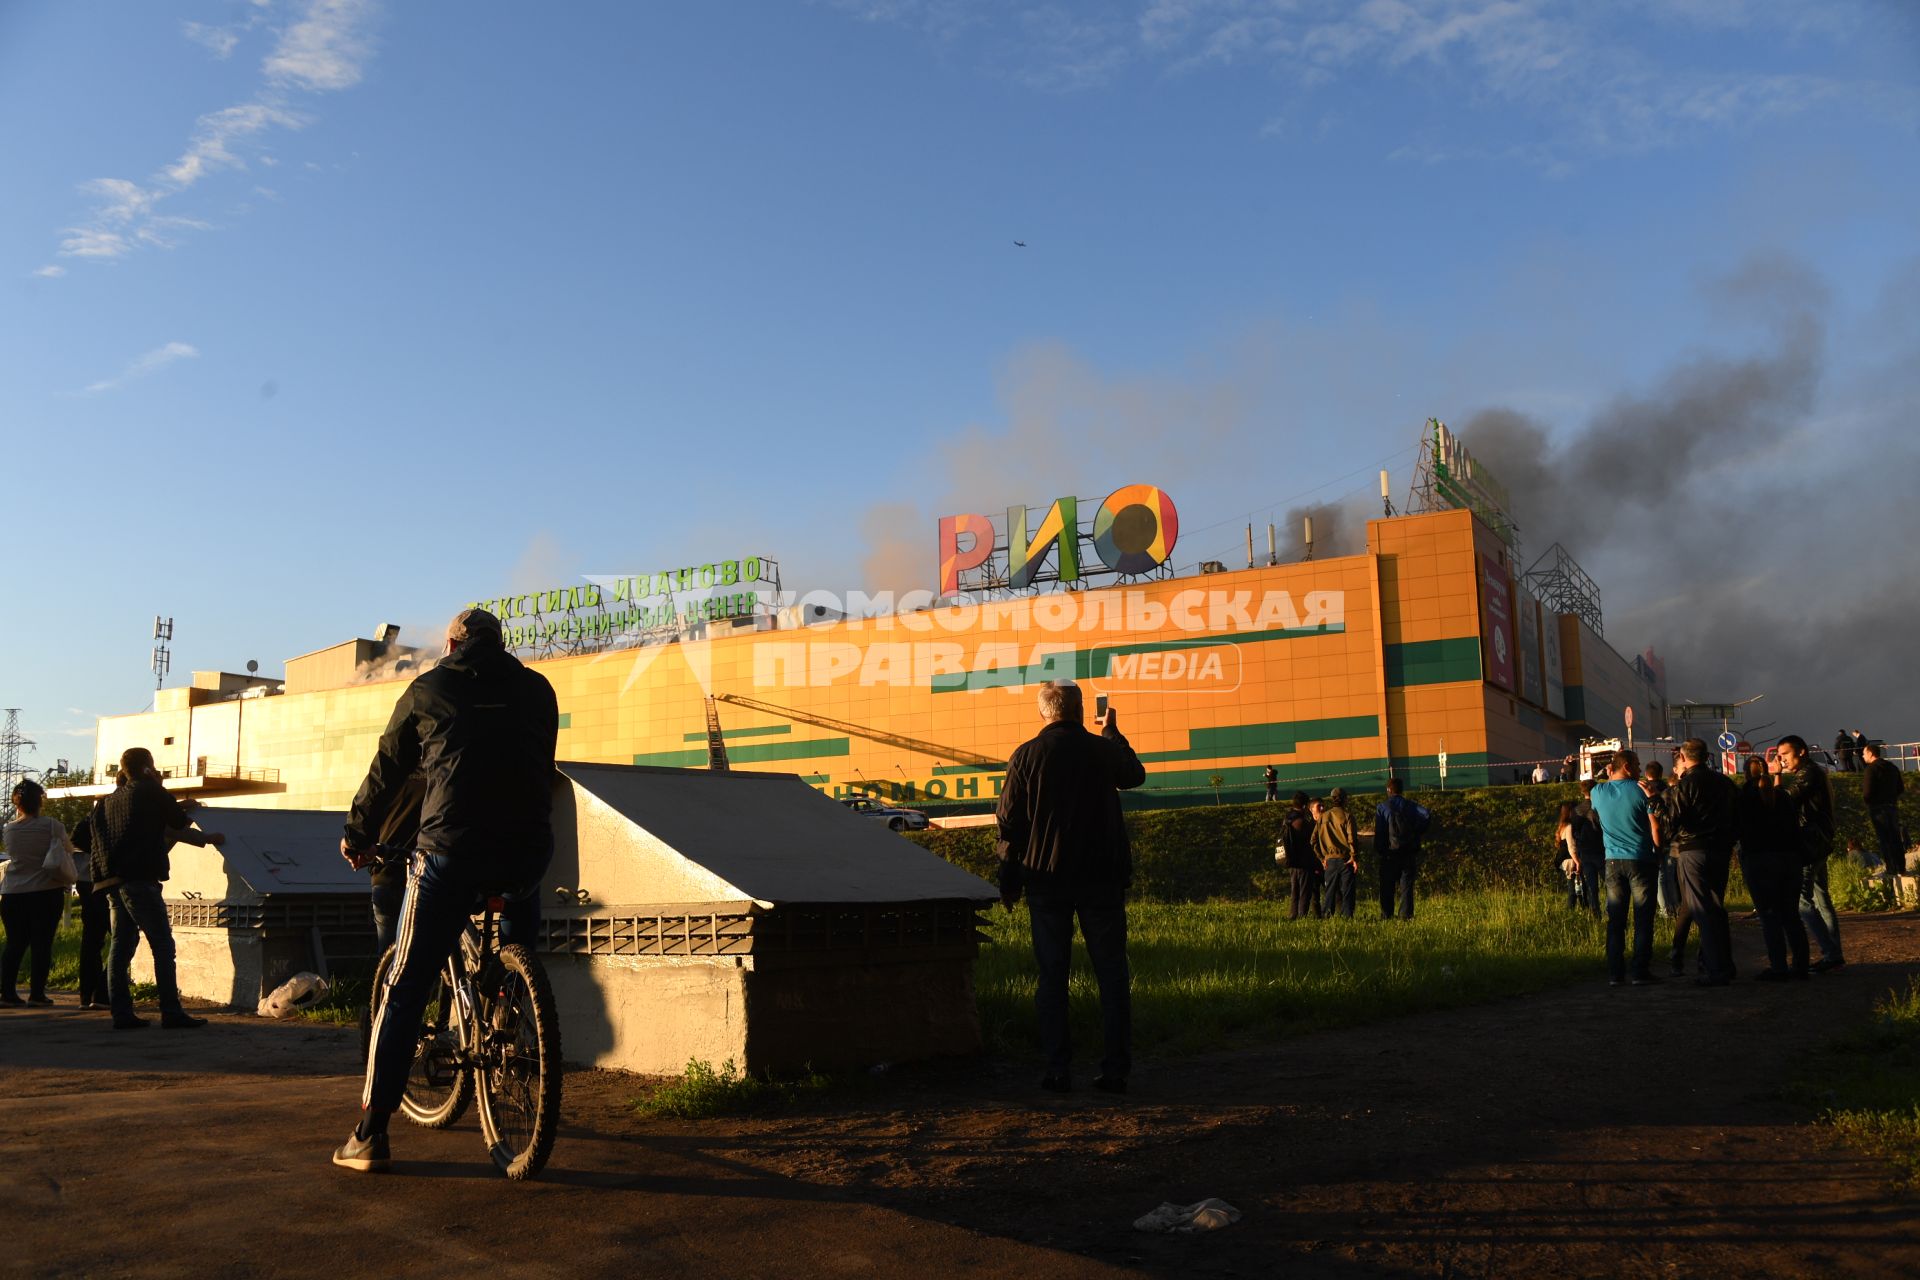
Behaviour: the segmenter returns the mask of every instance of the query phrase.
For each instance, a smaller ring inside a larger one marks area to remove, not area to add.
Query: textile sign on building
[[[1510,691],[1515,691],[1515,648],[1511,589],[1506,569],[1497,556],[1483,553],[1481,579],[1482,630],[1485,654],[1486,678],[1489,683]]]

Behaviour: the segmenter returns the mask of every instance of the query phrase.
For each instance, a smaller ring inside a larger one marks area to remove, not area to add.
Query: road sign
[[[1737,735],[1730,731],[1725,731],[1717,738],[1717,745],[1724,752],[1731,752],[1735,750],[1739,741]]]
[[[1738,765],[1736,753],[1731,750],[1725,750],[1722,756],[1722,773],[1732,776],[1738,772]]]
[[[1635,716],[1633,706],[1627,705],[1624,710],[1624,716],[1625,726],[1629,731],[1633,728]]]

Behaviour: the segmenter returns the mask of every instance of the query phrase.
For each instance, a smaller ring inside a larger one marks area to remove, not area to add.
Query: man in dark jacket
[[[1732,781],[1707,767],[1707,746],[1702,739],[1690,738],[1676,752],[1675,780],[1663,796],[1684,902],[1700,933],[1700,955],[1705,971],[1697,981],[1700,985],[1723,986],[1732,981],[1734,974],[1729,921],[1724,901],[1737,834],[1734,809],[1735,791]]]
[[[1843,728],[1838,732],[1834,744],[1834,757],[1837,768],[1843,772],[1856,772],[1856,744],[1855,735],[1850,731]]]
[[[1862,797],[1878,841],[1880,856],[1890,872],[1896,875],[1906,875],[1906,853],[1898,811],[1898,801],[1904,790],[1904,781],[1898,767],[1886,759],[1879,743],[1869,741],[1861,751],[1865,764],[1862,785]]]
[[[1787,735],[1780,740],[1775,751],[1780,764],[1778,785],[1793,799],[1798,814],[1803,868],[1799,908],[1805,927],[1822,954],[1811,966],[1815,972],[1827,972],[1845,965],[1839,922],[1829,894],[1828,865],[1836,832],[1831,782],[1825,770],[1812,759],[1807,743],[1798,735]]]
[[[193,830],[184,805],[164,788],[149,750],[135,746],[122,753],[116,790],[98,803],[89,818],[93,891],[108,893],[113,925],[106,984],[114,1029],[140,1029],[148,1024],[134,1013],[129,969],[141,935],[146,937],[151,953],[163,1029],[204,1027],[205,1021],[183,1011],[177,985],[174,942],[161,885],[170,878],[169,848],[175,843],[217,847],[225,843],[222,834]]]
[[[1376,807],[1373,843],[1379,866],[1382,919],[1394,920],[1396,891],[1399,904],[1399,918],[1411,920],[1414,914],[1414,885],[1421,840],[1432,820],[1428,810],[1403,796],[1403,785],[1399,777],[1390,777],[1386,784],[1387,799]]]
[[[426,787],[425,775],[417,772],[408,778],[380,826],[378,844],[380,859],[371,867],[370,896],[378,951],[382,954],[395,942],[404,901],[411,855],[416,846]]]
[[[1094,1086],[1124,1093],[1130,1066],[1130,977],[1127,964],[1125,896],[1131,877],[1130,847],[1117,792],[1142,785],[1146,772],[1109,712],[1100,720],[1098,736],[1086,730],[1079,686],[1061,680],[1040,687],[1039,708],[1046,727],[1012,753],[998,809],[1001,899],[1009,911],[1024,890],[1028,901],[1038,974],[1036,1010],[1047,1066],[1041,1087],[1063,1093],[1071,1087],[1068,988],[1074,920],[1077,916],[1098,985],[1104,1036],[1102,1067]]]
[[[417,771],[426,783],[400,925],[397,957],[378,1002],[359,1127],[333,1155],[334,1164],[364,1172],[390,1167],[387,1120],[400,1103],[427,1002],[477,900],[502,895],[501,942],[532,941],[539,924],[538,884],[552,856],[551,793],[558,722],[556,696],[547,681],[504,650],[499,620],[484,610],[468,609],[448,626],[446,659],[414,680],[399,699],[346,823],[341,852],[357,868],[369,861],[380,832]]]
[[[1322,916],[1320,895],[1321,869],[1313,847],[1314,818],[1310,810],[1310,800],[1306,793],[1297,791],[1293,796],[1290,807],[1283,819],[1279,845],[1290,880],[1290,920],[1309,914],[1318,919]]]

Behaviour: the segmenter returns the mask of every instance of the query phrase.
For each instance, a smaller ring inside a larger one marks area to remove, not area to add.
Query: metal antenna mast
[[[0,800],[10,797],[13,788],[23,776],[20,758],[21,747],[35,747],[35,742],[23,737],[19,729],[19,708],[5,708],[4,728],[0,730]]]
[[[162,618],[156,615],[154,626],[154,644],[151,661],[151,667],[156,679],[156,690],[162,687],[166,675],[170,669],[170,652],[169,643],[173,637],[174,622],[171,617]]]

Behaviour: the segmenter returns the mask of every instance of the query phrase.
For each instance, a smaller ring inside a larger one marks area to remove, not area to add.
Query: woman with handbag
[[[54,938],[63,913],[65,896],[78,877],[68,835],[60,821],[40,814],[45,791],[36,783],[25,779],[14,788],[11,798],[17,818],[4,827],[5,872],[0,875],[0,920],[6,931],[4,950],[0,950],[0,1005],[19,1006],[17,980],[22,960],[30,955],[30,993],[25,1003],[44,1007],[53,1004],[45,989],[51,966]]]

